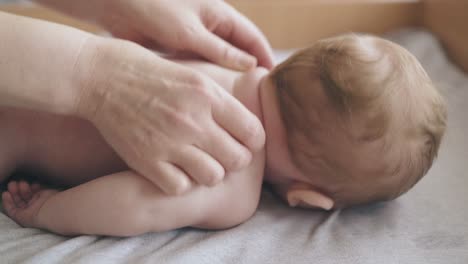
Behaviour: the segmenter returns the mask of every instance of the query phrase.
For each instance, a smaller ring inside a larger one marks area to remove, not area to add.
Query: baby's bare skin
[[[82,119],[26,110],[6,108],[0,109],[3,114],[2,126],[6,127],[9,135],[3,135],[0,139],[0,144],[7,145],[6,149],[10,149],[10,155],[3,158],[16,157],[10,161],[12,169],[25,169],[37,172],[34,176],[40,176],[40,180],[50,182],[59,186],[68,187],[77,185],[103,175],[114,173],[128,168],[125,164],[106,143],[90,122]],[[11,170],[7,171],[3,170],[8,174]]]
[[[231,113],[227,109],[243,104],[261,120],[267,137],[264,148],[253,156],[253,160],[247,168],[233,173],[218,185],[210,188],[193,184],[188,192],[179,196],[167,196],[149,180],[126,168],[124,164],[107,146],[94,128],[80,120],[34,113],[3,110],[0,119],[0,169],[3,177],[18,167],[30,168],[35,172],[43,172],[42,179],[56,184],[75,186],[62,192],[41,189],[39,185],[11,182],[2,198],[7,214],[24,226],[38,227],[64,234],[97,234],[125,236],[189,226],[208,228],[223,228],[236,225],[248,219],[257,208],[262,179],[272,184],[276,192],[292,206],[321,208],[327,210],[369,202],[395,198],[413,185],[431,165],[445,128],[446,114],[442,99],[415,58],[389,43],[382,50],[383,54],[368,51],[380,41],[371,37],[342,36],[321,41],[307,49],[298,52],[268,74],[260,68],[244,74],[230,71],[204,62],[170,62],[182,68],[181,64],[208,75],[225,89],[212,96],[224,99],[232,94],[238,101],[213,106],[225,117],[210,125],[177,114],[183,109],[196,118],[200,109],[207,106],[203,101],[193,100],[199,104],[181,104],[174,107],[176,114],[146,120],[163,121],[176,129],[169,133],[177,135],[184,126],[207,132],[218,129],[218,125],[234,126],[232,121],[243,117]],[[156,138],[140,129],[136,138],[167,145],[180,154],[178,160],[163,159],[157,165],[165,170],[153,176],[185,174],[180,168],[195,169],[194,174],[206,176],[201,163],[193,154],[190,159],[180,160],[185,154],[200,151],[198,145],[189,144],[188,148],[174,147],[179,142]],[[366,85],[368,78],[382,69],[391,69],[390,60],[379,60],[400,53],[402,63],[414,60],[408,66],[421,80],[421,93],[415,92],[407,94],[417,103],[413,104],[400,99],[400,93],[385,93],[396,88],[411,91],[407,85],[414,82],[411,71],[399,72],[402,82],[401,86],[381,76]],[[417,155],[423,154],[423,162],[409,162],[401,154],[400,145],[415,147]],[[134,126],[117,118],[112,120],[134,135]],[[140,154],[141,160],[148,159],[132,141],[126,141],[131,151]],[[226,145],[227,141],[214,136],[207,140],[214,146]],[[354,73],[353,59],[357,65],[368,65],[362,76]],[[329,80],[331,70],[341,65],[348,66],[335,72],[336,76]],[[397,169],[410,163],[420,163],[425,166],[409,166],[409,171]],[[139,111],[139,102],[127,106],[127,110]],[[385,91],[374,97],[375,87],[384,87]],[[381,136],[381,127],[393,127],[384,134],[392,137]],[[405,121],[408,113],[416,113],[409,124]],[[369,135],[379,134],[378,140],[368,141]],[[333,64],[321,64],[329,61],[322,54],[328,54]],[[375,106],[381,107],[381,114],[375,115]],[[153,122],[139,120],[143,127]],[[386,53],[392,45],[396,53]],[[215,114],[211,106],[207,108],[211,116]],[[397,146],[390,152],[385,145]],[[423,131],[419,127],[431,120]],[[203,91],[208,98],[212,91]],[[187,96],[182,88],[180,96]],[[346,100],[357,97],[357,102]],[[376,124],[376,120],[389,122]],[[221,158],[231,157],[230,152]],[[337,80],[343,87],[335,86]],[[388,114],[391,118],[379,118]],[[222,138],[231,138],[225,134]],[[151,116],[151,111],[144,114]]]
[[[130,170],[125,165],[105,142],[94,127],[86,121],[80,119],[13,109],[2,109],[0,126],[11,127],[0,131],[12,130],[0,138],[1,151],[9,150],[0,156],[0,180],[5,181],[7,175],[14,169],[25,167],[35,171],[40,171],[40,179],[66,187],[74,187],[61,192],[23,183],[11,182],[8,187],[9,191],[3,194],[3,205],[8,215],[23,226],[43,228],[61,234],[93,234],[123,236],[134,235],[154,231],[162,231],[187,226],[206,228],[224,228],[239,224],[249,218],[255,210],[258,203],[265,162],[265,154],[264,149],[254,155],[253,161],[246,169],[231,174],[221,183],[213,187],[193,186],[188,192],[178,196],[168,196],[145,178]],[[208,74],[218,83],[231,93],[251,111],[261,118],[261,112],[258,91],[259,84],[266,71],[260,68],[245,74],[241,74],[202,62],[184,62],[187,66]]]

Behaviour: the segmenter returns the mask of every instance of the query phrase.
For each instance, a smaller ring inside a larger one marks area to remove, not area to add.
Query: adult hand
[[[84,76],[90,76],[82,84],[83,89],[77,105],[77,114],[93,122],[105,139],[127,163],[132,168],[146,177],[168,194],[179,194],[189,187],[191,179],[201,184],[210,185],[222,179],[226,170],[233,170],[246,166],[250,161],[252,152],[261,148],[265,140],[265,134],[260,121],[239,102],[212,80],[190,69],[163,59],[146,49],[132,42],[115,39],[105,39],[97,37],[88,39],[75,66]]]
[[[141,0],[137,1],[119,0],[96,0],[80,1],[38,0],[38,1],[52,6],[76,16],[88,18],[94,20],[109,30],[114,36],[137,42],[145,46],[158,47],[171,50],[195,53],[215,63],[238,70],[246,70],[253,67],[257,64],[269,68],[273,67],[272,51],[266,39],[254,24],[224,1],[216,0]]]

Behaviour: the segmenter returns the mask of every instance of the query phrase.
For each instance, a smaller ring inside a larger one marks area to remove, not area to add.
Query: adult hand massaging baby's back
[[[54,0],[36,0],[56,10],[99,25],[119,38],[104,38],[67,26],[6,13],[0,11],[0,33],[2,40],[0,71],[0,106],[7,106],[79,117],[91,121],[110,145],[128,165],[167,193],[178,193],[189,187],[190,180],[207,186],[221,180],[226,172],[244,167],[250,162],[251,154],[264,145],[264,134],[258,119],[208,77],[157,56],[135,42],[144,46],[179,51],[187,51],[233,69],[246,70],[259,65],[272,68],[272,52],[266,39],[256,27],[226,2],[217,0],[131,1],[96,0],[70,1]],[[226,125],[222,121],[226,116],[239,116]],[[191,111],[191,107],[197,107],[197,111]]]
[[[217,229],[236,225],[248,219],[254,212],[258,203],[265,167],[266,179],[290,205],[330,209],[396,198],[417,182],[432,164],[445,129],[446,113],[443,101],[418,62],[405,50],[387,41],[369,36],[347,35],[320,41],[311,47],[297,53],[267,75],[267,70],[259,69],[243,74],[202,62],[177,62],[201,72],[208,73],[212,79],[222,85],[262,121],[267,135],[266,148],[254,154],[253,161],[246,169],[232,173],[221,184],[211,187],[193,185],[188,192],[178,196],[166,195],[134,171],[121,171],[108,160],[119,160],[112,152],[95,164],[103,173],[91,175],[80,185],[62,192],[48,190],[42,199],[30,199],[45,191],[15,183],[9,186],[9,192],[4,198],[4,206],[11,217],[23,225],[38,227],[65,234],[101,234],[125,236],[189,226]],[[76,167],[61,166],[63,175],[68,171],[87,171],[89,167],[84,154],[81,161],[73,156],[63,161]],[[41,143],[48,137],[64,140],[63,133],[47,130],[43,135],[33,134],[28,136]],[[80,143],[84,137],[77,128],[69,131],[76,136],[77,153],[91,153],[90,149]],[[64,127],[86,126],[80,120],[62,120],[62,132]],[[41,127],[46,119],[15,119]],[[46,160],[51,151],[63,152],[63,147],[52,150],[43,146],[42,153]],[[96,130],[95,136],[87,137],[105,147]],[[50,159],[45,167],[58,166],[56,160]],[[23,140],[19,135],[12,134],[10,142]],[[21,198],[32,201],[29,207],[21,203]],[[402,72],[398,64],[406,64]],[[406,101],[401,101],[401,95],[405,95]],[[43,203],[40,211],[37,203]]]

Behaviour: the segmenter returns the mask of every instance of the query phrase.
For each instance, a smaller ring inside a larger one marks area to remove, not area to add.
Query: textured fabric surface
[[[287,208],[268,192],[264,192],[259,210],[251,220],[236,228],[217,232],[186,229],[169,232],[148,234],[131,238],[112,238],[89,236],[70,238],[58,236],[34,229],[22,229],[2,213],[0,216],[0,263],[214,263],[370,263],[468,263],[468,142],[466,138],[468,133],[468,76],[462,73],[448,61],[436,39],[428,33],[408,30],[390,35],[392,39],[406,47],[418,57],[447,99],[449,110],[449,127],[437,161],[426,177],[410,192],[393,202],[366,206],[329,213]]]

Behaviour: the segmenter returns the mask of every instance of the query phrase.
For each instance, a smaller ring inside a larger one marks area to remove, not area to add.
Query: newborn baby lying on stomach
[[[178,61],[182,64],[207,74],[239,100],[262,121],[267,137],[265,148],[254,155],[251,164],[245,169],[228,175],[224,181],[212,187],[194,186],[186,193],[175,196],[166,195],[147,179],[130,170],[104,141],[90,123],[79,119],[14,109],[1,109],[0,123],[2,134],[0,138],[0,181],[4,181],[14,169],[29,168],[41,173],[41,180],[72,188],[61,191],[34,184],[12,181],[8,185],[8,190],[2,194],[4,210],[11,218],[24,227],[35,227],[66,235],[82,234],[128,236],[189,226],[212,229],[227,228],[240,224],[250,218],[257,208],[263,180],[270,183],[278,194],[291,206],[319,208],[327,210],[374,202],[394,199],[410,189],[430,168],[437,153],[446,125],[446,110],[443,100],[418,62],[410,53],[397,45],[377,37],[349,34],[319,41],[310,47],[298,52],[270,72],[260,68],[244,73],[234,72],[206,62]]]

